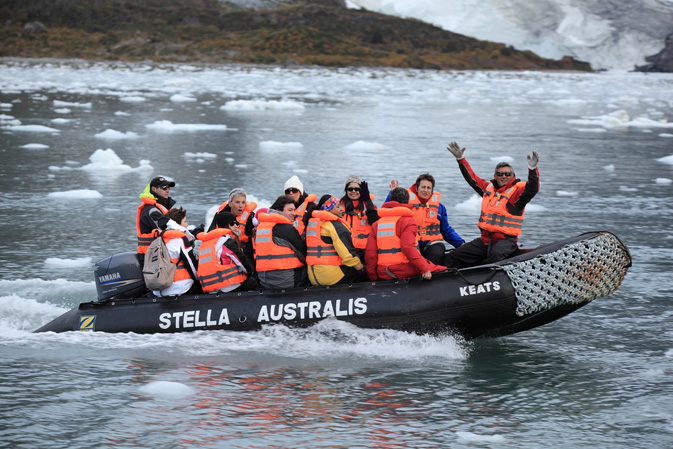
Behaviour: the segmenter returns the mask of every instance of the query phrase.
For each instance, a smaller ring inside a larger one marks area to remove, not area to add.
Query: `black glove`
[[[354,208],[352,201],[349,200],[345,202],[345,212],[351,212],[355,209]]]
[[[370,202],[371,200],[370,191],[369,193],[368,185],[366,181],[362,181],[360,184],[360,200],[366,203]]]
[[[201,224],[190,231],[193,234],[191,235],[197,236],[199,233],[204,232],[205,228],[205,224],[201,223],[203,224]]]

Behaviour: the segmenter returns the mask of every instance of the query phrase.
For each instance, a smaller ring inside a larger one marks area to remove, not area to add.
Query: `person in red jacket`
[[[446,265],[452,268],[470,267],[479,264],[488,264],[497,262],[512,256],[518,249],[518,238],[521,234],[526,206],[538,192],[540,187],[538,166],[539,154],[535,151],[527,155],[528,167],[528,178],[525,182],[517,178],[510,164],[502,161],[496,165],[494,178],[490,181],[478,177],[474,172],[464,156],[465,148],[461,148],[456,142],[451,142],[446,149],[456,158],[463,176],[470,186],[482,197],[481,212],[478,224],[481,233],[479,237],[451,251],[445,261]]]
[[[425,279],[431,279],[432,273],[446,271],[446,267],[434,264],[422,256],[417,246],[418,226],[409,203],[409,194],[406,189],[398,187],[392,190],[390,194],[390,201],[384,203],[379,212],[379,220],[372,225],[365,250],[365,264],[369,279],[373,281],[379,279],[405,279],[421,275]]]

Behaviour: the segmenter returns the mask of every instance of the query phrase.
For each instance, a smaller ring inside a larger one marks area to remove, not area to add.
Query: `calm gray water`
[[[455,72],[298,69],[9,62],[0,63],[0,404],[0,448],[384,447],[663,448],[673,445],[673,340],[670,279],[673,251],[672,209],[673,149],[673,75]],[[620,290],[550,325],[505,338],[467,343],[452,338],[358,329],[330,321],[302,331],[275,327],[257,333],[201,332],[180,335],[32,334],[33,330],[81,302],[95,299],[92,269],[97,259],[134,248],[134,222],[139,193],[152,177],[165,174],[177,180],[172,196],[187,209],[190,224],[204,223],[209,208],[222,202],[231,188],[243,186],[260,205],[267,206],[281,193],[284,180],[297,173],[309,192],[340,194],[347,175],[356,172],[369,182],[380,205],[392,177],[409,186],[422,171],[433,173],[454,227],[465,239],[475,238],[478,204],[445,147],[453,139],[466,146],[468,158],[478,173],[488,176],[498,160],[511,157],[516,172],[525,174],[525,154],[539,150],[542,189],[529,208],[522,243],[535,244],[598,229],[614,231],[630,248],[635,262]]]

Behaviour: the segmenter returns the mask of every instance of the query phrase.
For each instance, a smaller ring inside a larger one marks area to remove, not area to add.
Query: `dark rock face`
[[[657,54],[645,58],[648,64],[636,67],[634,71],[647,72],[673,72],[673,32],[666,37],[664,49]]]

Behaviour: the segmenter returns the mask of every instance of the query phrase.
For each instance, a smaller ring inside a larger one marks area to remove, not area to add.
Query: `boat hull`
[[[495,265],[488,265],[433,275],[431,280],[416,279],[359,283],[341,286],[300,288],[283,291],[262,291],[190,295],[178,297],[145,297],[84,303],[40,328],[36,332],[96,331],[109,332],[164,333],[205,330],[255,331],[267,325],[281,324],[292,327],[307,327],[327,318],[342,320],[362,328],[389,329],[429,334],[451,333],[468,339],[509,335],[549,323],[618,288],[631,262],[627,248],[611,233],[595,232],[549,244]],[[532,272],[536,278],[545,276],[554,259],[566,272],[554,283],[547,285],[524,279]],[[570,247],[571,252],[587,253],[565,262]],[[563,287],[570,276],[576,282],[568,288]],[[602,253],[597,255],[594,246]]]

